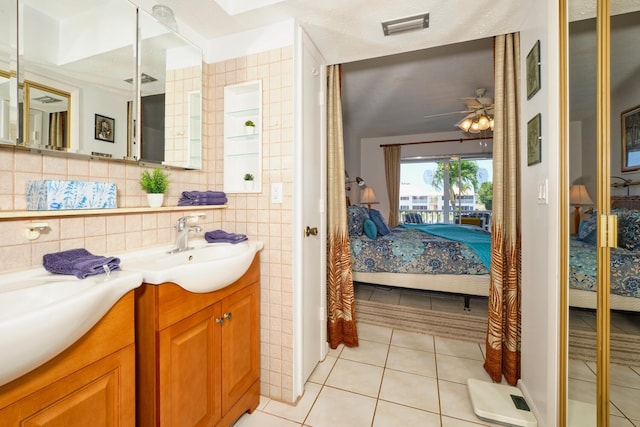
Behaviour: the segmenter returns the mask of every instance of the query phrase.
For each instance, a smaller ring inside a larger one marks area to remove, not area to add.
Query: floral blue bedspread
[[[611,293],[623,296],[640,297],[640,251],[632,251],[620,248],[611,248]],[[593,244],[581,241],[572,237],[570,243],[570,260],[569,283],[570,288],[592,291],[596,291],[596,248]]]
[[[351,251],[353,271],[362,272],[380,272],[426,274],[482,275],[490,273],[475,252],[464,243],[452,241],[416,230],[396,227],[389,234],[372,239],[364,235],[357,237],[351,236]]]

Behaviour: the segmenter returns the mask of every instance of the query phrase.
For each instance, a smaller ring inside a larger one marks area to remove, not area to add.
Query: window
[[[412,160],[401,161],[400,212],[400,219],[405,211],[420,211],[426,223],[441,222],[450,223],[454,222],[458,212],[466,212],[491,210],[492,159],[448,159]],[[460,169],[460,177],[457,176]]]

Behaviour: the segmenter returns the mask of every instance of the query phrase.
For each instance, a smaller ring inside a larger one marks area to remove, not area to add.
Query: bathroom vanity
[[[85,426],[110,425],[131,426],[135,424],[135,356],[134,333],[134,292],[129,291],[81,338],[57,356],[28,373],[0,387],[0,426]]]
[[[259,403],[260,385],[260,272],[258,251],[246,272],[231,284],[215,291],[203,293],[190,292],[175,283],[144,284],[136,290],[136,309],[137,425],[141,427],[162,425],[163,427],[178,426],[214,425],[228,427],[246,411],[253,412]]]

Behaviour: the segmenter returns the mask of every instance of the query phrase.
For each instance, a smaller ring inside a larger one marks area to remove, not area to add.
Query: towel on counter
[[[106,273],[104,267],[106,265],[110,271],[119,270],[120,259],[116,257],[107,257],[94,255],[85,249],[81,248],[43,255],[43,266],[49,272],[59,274],[70,274],[74,275],[80,279],[83,279],[89,276]]]
[[[231,243],[233,244],[248,240],[247,236],[243,234],[229,233],[222,230],[213,230],[205,233],[205,240],[210,243]]]
[[[221,191],[184,191],[181,197],[178,202],[178,206],[205,205],[221,205],[227,203],[227,199],[225,193]]]

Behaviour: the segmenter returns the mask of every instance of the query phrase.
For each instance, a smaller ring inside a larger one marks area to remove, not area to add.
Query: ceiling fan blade
[[[476,98],[462,98],[462,99],[465,103],[466,106],[470,109],[478,109],[483,107],[483,104],[479,102]]]
[[[469,110],[462,110],[460,111],[456,111],[431,115],[424,116],[424,119],[432,118],[449,115],[458,114],[463,114],[473,112]]]
[[[494,103],[492,98],[488,97],[481,97],[476,100],[486,106],[491,105]]]

